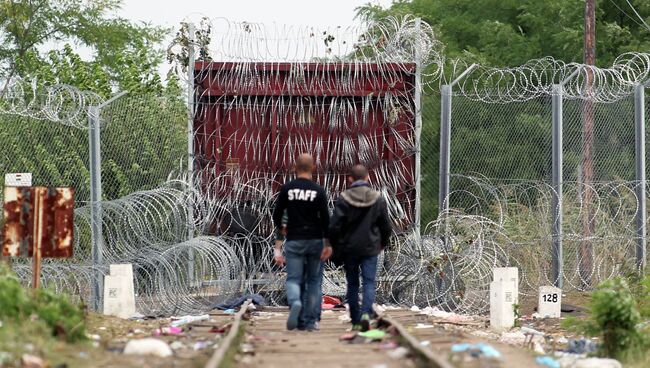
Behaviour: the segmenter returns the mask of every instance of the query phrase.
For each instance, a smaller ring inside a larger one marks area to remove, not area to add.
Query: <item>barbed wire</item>
[[[77,294],[86,300],[90,297],[90,286],[97,270],[106,275],[111,263],[132,263],[134,268],[138,308],[144,314],[170,314],[205,310],[234,295],[249,292],[263,293],[273,304],[284,303],[284,273],[273,264],[270,244],[272,240],[271,206],[273,195],[268,186],[224,174],[210,183],[210,190],[191,189],[183,180],[172,180],[155,190],[137,192],[120,199],[102,202],[102,226],[104,235],[103,264],[92,266],[89,244],[90,207],[80,207],[75,212],[75,258],[71,260],[49,260],[44,263],[43,279],[45,285]],[[489,307],[488,291],[494,267],[517,266],[520,271],[520,290],[523,295],[535,295],[538,286],[554,283],[550,278],[550,197],[553,189],[547,184],[539,182],[521,182],[497,185],[484,178],[458,176],[474,185],[451,193],[450,200],[460,205],[427,226],[419,239],[410,231],[399,233],[380,261],[378,293],[381,301],[401,304],[435,305],[459,312],[473,314],[485,313]],[[598,221],[598,232],[589,239],[596,249],[589,277],[595,283],[619,275],[634,264],[633,250],[635,239],[635,224],[630,220],[635,210],[634,182],[594,183],[593,190],[597,194],[593,221]],[[583,273],[574,272],[580,259],[577,248],[584,239],[580,234],[580,205],[565,203],[565,290],[580,289],[584,283]],[[344,295],[343,270],[327,265],[323,291],[337,295]],[[30,265],[18,263],[15,268],[27,284],[31,278]],[[567,184],[566,198],[582,186]],[[229,195],[218,195],[218,190],[230,187]],[[195,267],[190,271],[191,259]]]
[[[0,81],[0,85],[6,85],[4,92],[0,97],[0,114],[8,114],[43,120],[79,128],[86,128],[88,124],[88,107],[100,104],[103,100],[100,96],[92,92],[84,91],[72,86],[61,84],[57,84],[49,86],[39,83],[35,80],[30,82],[19,78],[14,78],[9,81]]]
[[[635,85],[647,83],[650,79],[650,53],[628,52],[617,57],[610,68],[604,68],[578,63],[568,63],[549,57],[531,60],[520,66],[504,68],[498,68],[480,65],[461,79],[455,88],[454,93],[471,99],[488,103],[505,103],[525,101],[542,96],[549,96],[554,93],[552,89],[554,84],[563,84],[563,97],[569,99],[586,99],[597,102],[608,103],[615,102],[631,95]],[[451,76],[448,80],[453,80],[471,66],[463,60],[450,61]],[[446,79],[440,83],[447,83]]]
[[[293,25],[253,23],[232,21],[224,18],[203,19],[199,22],[201,29],[209,31],[207,37],[200,38],[201,44],[194,44],[198,55],[205,54],[199,59],[209,63],[213,60],[222,61],[248,62],[240,66],[246,68],[249,63],[310,62],[319,65],[326,65],[346,63],[365,64],[369,63],[392,64],[402,67],[418,60],[428,75],[436,78],[442,70],[444,48],[441,42],[437,39],[431,26],[411,16],[389,17],[376,21],[366,22],[353,26],[320,27],[309,25]],[[180,44],[171,44],[168,49],[172,53],[181,53],[184,46]]]

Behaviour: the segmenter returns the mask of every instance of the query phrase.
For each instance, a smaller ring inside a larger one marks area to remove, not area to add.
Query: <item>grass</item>
[[[3,356],[4,360],[0,362],[0,366],[5,367],[21,367],[21,357],[25,354],[35,355],[44,358],[48,362],[50,367],[54,367],[65,364],[70,367],[90,366],[90,352],[93,348],[92,344],[88,341],[84,341],[73,343],[69,343],[64,340],[53,337],[49,326],[45,323],[41,321],[31,321],[27,323],[11,323],[3,322],[3,326],[0,329],[0,352],[4,352]]]
[[[238,363],[234,360],[239,352],[240,346],[244,339],[245,333],[245,321],[243,321],[239,326],[237,333],[230,346],[224,355],[224,358],[218,368],[231,368],[235,367]]]
[[[85,307],[71,302],[68,296],[49,289],[25,289],[16,277],[5,265],[0,265],[0,319],[10,325],[20,325],[26,323],[45,326],[50,331],[43,331],[68,342],[78,342],[86,339],[85,324]]]
[[[20,360],[23,354],[30,354],[40,356],[46,356],[54,363],[61,360],[70,361],[70,356],[79,356],[79,352],[92,346],[86,339],[85,311],[83,307],[72,303],[66,295],[45,289],[33,290],[24,288],[16,277],[6,265],[0,263],[0,320],[2,324],[0,328],[0,366],[5,367],[20,366]],[[58,357],[63,353],[64,357]]]

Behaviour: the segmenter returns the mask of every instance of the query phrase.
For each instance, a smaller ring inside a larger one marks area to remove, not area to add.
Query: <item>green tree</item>
[[[582,62],[582,48],[584,4],[582,0],[399,0],[386,9],[370,3],[357,9],[357,14],[360,18],[370,20],[392,15],[415,14],[436,28],[438,37],[446,44],[447,56],[451,58],[460,57],[492,66],[508,66],[519,65],[530,59],[549,56],[568,62]],[[650,30],[636,16],[626,0],[597,1],[597,64],[608,67],[616,57],[624,52],[650,49]],[[650,3],[644,0],[629,0],[639,14],[650,21]]]
[[[36,80],[38,86],[64,84],[108,98],[118,90],[129,91],[128,95],[106,106],[102,111],[102,161],[104,199],[114,199],[138,190],[153,188],[165,180],[185,156],[187,115],[178,78],[170,74],[165,84],[157,71],[165,55],[159,43],[167,30],[145,24],[136,24],[112,15],[122,2],[115,0],[0,0],[0,101],[2,105],[2,93],[11,78],[20,78],[29,82]],[[82,202],[89,200],[89,152],[87,131],[47,121],[41,121],[25,116],[0,114],[0,146],[4,147],[0,159],[0,169],[4,172],[33,172],[35,185],[62,186],[75,186],[77,199]],[[89,59],[82,58],[73,45],[81,45],[93,49],[93,56]],[[59,49],[48,50],[47,46],[56,41],[64,46]]]
[[[108,77],[112,86],[124,89],[144,86],[148,88],[155,87],[163,89],[156,69],[163,57],[162,50],[158,50],[153,46],[161,41],[167,30],[147,24],[136,24],[125,19],[111,15],[121,6],[121,0],[1,0],[0,5],[0,80],[4,80],[4,84],[0,86],[0,97],[5,93],[10,80],[15,77],[43,77],[49,82],[82,82],[78,87],[98,87],[97,92],[105,94],[106,90],[104,80]],[[76,72],[75,68],[80,67],[92,69],[103,69],[94,74],[102,74],[99,85],[88,84],[86,79],[66,73],[64,67]],[[95,53],[92,62],[85,63],[72,51],[71,43],[88,47]],[[40,52],[52,42],[65,43],[64,50]],[[52,74],[48,76],[43,69],[50,67]]]

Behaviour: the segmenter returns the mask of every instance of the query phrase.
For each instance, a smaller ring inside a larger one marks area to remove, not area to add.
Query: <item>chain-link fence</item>
[[[166,182],[173,173],[178,174],[187,169],[187,108],[183,101],[178,98],[167,98],[155,96],[132,96],[127,94],[102,108],[100,113],[101,127],[101,139],[102,191],[103,200],[114,200],[138,191],[153,189]]]
[[[135,273],[143,273],[143,261],[134,261],[134,256],[154,263],[155,254],[138,254],[137,249],[147,249],[152,241],[180,244],[189,239],[187,226],[177,229],[170,229],[170,219],[165,217],[190,191],[180,188],[164,188],[170,177],[178,177],[180,172],[187,167],[187,108],[180,98],[125,95],[100,107],[99,126],[101,166],[94,169],[101,173],[101,186],[102,210],[98,216],[99,227],[103,232],[99,239],[105,246],[100,249],[99,263],[92,255],[93,242],[91,220],[91,165],[89,123],[92,116],[84,104],[79,103],[74,110],[87,110],[66,118],[55,119],[52,113],[44,114],[40,108],[17,110],[7,98],[1,101],[4,113],[0,115],[0,144],[3,148],[0,157],[1,174],[16,172],[31,172],[33,186],[64,187],[75,187],[75,202],[74,257],[69,260],[43,260],[42,284],[76,294],[86,301],[90,299],[91,285],[107,273],[109,263],[134,263]],[[12,262],[13,270],[26,282],[31,279],[31,267],[27,259],[17,259]],[[167,226],[165,236],[152,236],[148,240],[145,232]],[[70,105],[60,104],[57,111],[71,109]],[[50,101],[53,95],[49,93],[43,100]],[[101,100],[88,101],[99,106]],[[135,226],[138,236],[133,236],[133,230]]]
[[[32,181],[34,186],[70,186],[76,189],[75,197],[78,204],[84,204],[89,201],[88,140],[88,135],[86,131],[73,127],[53,122],[16,115],[0,114],[0,144],[2,148],[0,156],[0,169],[3,174],[27,172],[32,174]]]
[[[543,94],[513,101],[497,102],[485,101],[459,91],[452,98],[451,128],[449,213],[445,216],[474,216],[475,220],[487,218],[508,237],[505,246],[509,264],[520,267],[523,289],[533,293],[542,284],[564,284],[565,289],[588,289],[613,276],[634,272],[636,267],[635,251],[640,240],[636,233],[640,202],[635,192],[638,183],[635,174],[635,105],[633,93],[614,101],[598,102],[587,99],[563,98],[562,152],[562,191],[558,193],[553,178],[553,105],[551,96]],[[555,280],[551,274],[553,261],[553,197],[559,195],[562,201],[561,246],[563,253],[558,256],[564,271],[561,280]],[[437,134],[423,135],[424,157],[435,157],[434,149],[439,146]],[[461,243],[464,235],[447,228],[446,233],[453,243]],[[425,118],[425,125],[436,126],[438,117]],[[429,97],[435,103],[440,103],[440,97]],[[430,115],[424,102],[424,116]],[[422,167],[433,166],[431,162],[425,162]]]
[[[178,172],[186,166],[187,148],[187,110],[182,100],[151,96],[132,96],[126,95],[102,108],[100,119],[101,128],[102,190],[103,200],[113,200],[140,190],[152,189],[165,182],[173,172]],[[78,126],[40,118],[6,113],[0,115],[0,169],[3,174],[23,172],[32,173],[33,185],[56,187],[67,186],[75,188],[76,207],[87,205],[90,199],[89,135],[87,125]]]
[[[44,262],[43,282],[86,296],[112,263],[133,263],[138,301],[145,311],[160,310],[170,313],[199,309],[238,292],[263,292],[274,302],[282,299],[282,275],[272,263],[270,244],[274,236],[269,216],[278,184],[292,178],[292,158],[299,152],[314,151],[318,164],[332,167],[316,180],[331,184],[333,197],[346,187],[346,170],[359,161],[375,168],[370,181],[382,191],[399,232],[381,262],[379,276],[381,301],[438,305],[463,312],[486,312],[492,267],[514,265],[521,269],[522,292],[533,292],[540,284],[563,283],[567,289],[588,289],[604,279],[637,269],[639,245],[646,240],[635,222],[642,217],[635,147],[635,101],[630,86],[645,81],[650,73],[649,54],[625,54],[607,70],[543,58],[509,70],[472,65],[456,78],[463,62],[446,60],[432,28],[415,18],[388,19],[364,29],[324,30],[322,40],[311,27],[269,30],[251,23],[220,22],[229,32],[217,32],[212,44],[177,45],[197,52],[205,59],[195,64],[190,56],[188,81],[196,103],[193,180],[187,180],[188,116],[184,98],[126,95],[100,106],[98,117],[88,113],[88,107],[102,105],[98,97],[66,87],[51,87],[44,97],[32,98],[25,84],[12,89],[0,102],[0,142],[3,148],[0,163],[4,172],[33,172],[35,185],[75,186],[77,203],[75,215],[75,258],[69,262]],[[89,115],[98,122],[101,165],[94,165],[99,156],[90,154]],[[421,179],[421,234],[410,217],[417,180]],[[91,171],[102,174],[100,211],[89,203],[98,193],[91,188]],[[326,271],[325,290],[342,290],[335,267]],[[445,97],[436,92],[453,75],[450,111]],[[552,92],[560,82],[565,84],[562,110]],[[450,120],[449,151],[441,155],[441,141]],[[421,142],[416,141],[418,101],[422,112]],[[424,79],[422,100],[413,92],[421,72]],[[19,262],[15,271],[26,280],[29,268]],[[413,173],[417,154],[421,154],[421,173]],[[377,124],[368,134],[359,130]],[[284,161],[274,168],[271,158]],[[245,166],[254,176],[241,175]],[[558,146],[558,132],[563,133],[563,143]]]

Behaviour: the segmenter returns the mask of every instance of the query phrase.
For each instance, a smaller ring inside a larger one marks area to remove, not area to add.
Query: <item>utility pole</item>
[[[594,135],[593,137],[595,110],[593,92],[594,74],[593,69],[589,67],[595,65],[596,33],[596,23],[595,14],[596,0],[585,0],[584,29],[584,62],[587,66],[585,85],[585,99],[583,103],[583,145],[582,150],[583,162],[582,167],[583,173],[583,204],[584,208],[582,221],[583,229],[583,240],[580,246],[579,253],[580,257],[579,272],[583,289],[590,289],[593,270],[593,246],[591,240],[594,229],[592,201],[594,197],[593,193],[594,165],[593,159],[594,151]]]

